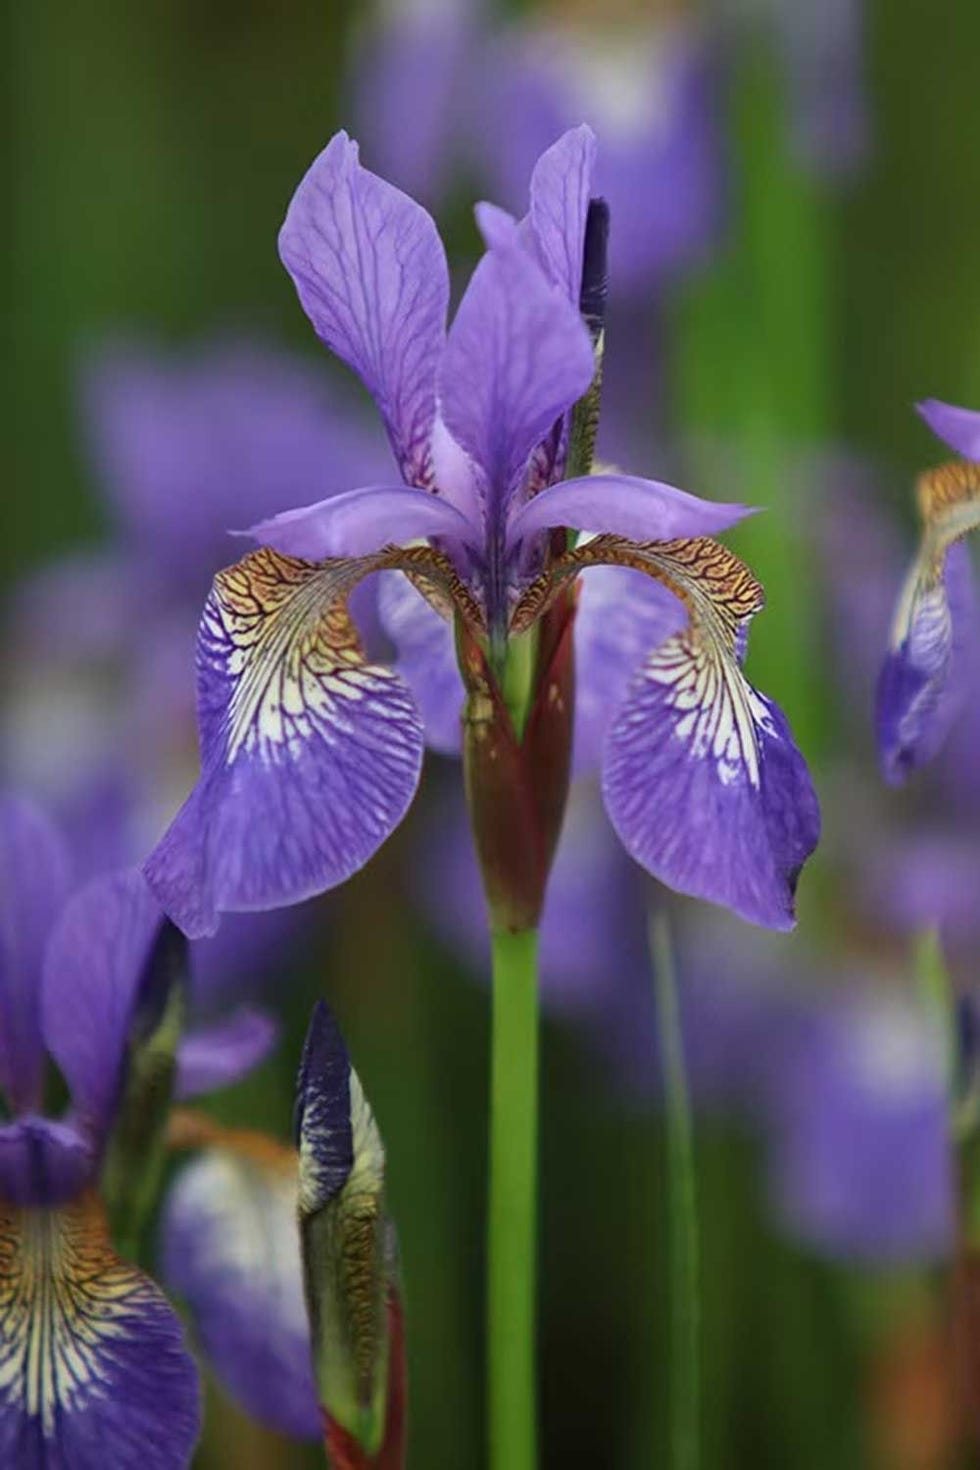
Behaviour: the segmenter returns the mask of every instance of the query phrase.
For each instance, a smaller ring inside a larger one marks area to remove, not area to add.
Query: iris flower
[[[487,204],[476,210],[486,247],[447,333],[448,275],[444,251],[427,212],[359,164],[357,145],[340,132],[315,161],[291,202],[279,244],[304,308],[321,339],[359,374],[379,405],[401,477],[281,514],[252,529],[261,547],[217,577],[204,612],[198,643],[198,704],[202,768],[197,786],[146,865],[146,875],[167,912],[191,936],[214,931],[220,913],[288,904],[342,882],[367,861],[405,815],[419,778],[425,736],[420,711],[447,670],[436,649],[413,660],[418,699],[400,673],[366,659],[346,605],[352,590],[371,573],[395,569],[456,630],[469,695],[500,713],[500,672],[548,626],[557,651],[540,648],[529,732],[569,704],[568,668],[579,573],[598,567],[629,568],[631,588],[617,614],[651,625],[651,592],[659,630],[636,667],[579,665],[582,694],[599,677],[612,702],[601,746],[605,806],[627,850],[663,882],[776,928],[791,926],[796,875],[818,839],[816,796],[783,714],[742,672],[748,624],[763,604],[762,588],[745,565],[710,535],[737,522],[744,507],[711,503],[662,483],[610,471],[566,478],[573,411],[591,390],[595,369],[594,342],[579,310],[595,141],[585,126],[563,136],[539,161],[532,178],[530,213],[521,223]]]
[[[943,465],[920,476],[917,486],[917,500],[922,529],[918,551],[906,578],[893,619],[888,651],[879,678],[875,707],[880,761],[886,780],[899,785],[914,770],[930,761],[945,741],[966,696],[974,673],[970,642],[975,603],[969,556],[962,539],[980,523],[980,413],[929,399],[918,410],[933,432],[965,459]]]
[[[67,843],[39,809],[18,796],[0,797],[0,1086],[11,1117],[0,1126],[0,1464],[91,1470],[103,1466],[182,1467],[188,1463],[199,1428],[198,1373],[171,1305],[150,1278],[120,1255],[122,1237],[132,1241],[140,1164],[164,1140],[141,1124],[151,1098],[165,1109],[169,1094],[184,1099],[238,1079],[262,1059],[272,1039],[272,1023],[249,1011],[185,1036],[161,1072],[160,1047],[150,1047],[151,1089],[134,1101],[143,1037],[153,1036],[167,959],[162,913],[135,869],[105,875],[72,892]],[[170,1144],[197,1154],[177,1175],[164,1203],[162,1280],[188,1303],[200,1343],[218,1377],[249,1414],[295,1437],[317,1437],[321,1431],[303,1295],[296,1215],[299,1175],[296,1151],[269,1139],[223,1130],[182,1109],[174,1114]],[[50,1060],[68,1086],[70,1109],[57,1119],[44,1113]]]
[[[30,805],[7,797],[0,808],[3,914],[0,984],[0,1084],[12,1118],[0,1128],[0,1463],[21,1467],[59,1465],[84,1470],[107,1465],[178,1470],[189,1462],[200,1422],[197,1371],[173,1308],[148,1275],[116,1253],[97,1185],[126,1080],[128,1045],[153,923],[159,924],[159,912],[137,873],[99,880],[62,906],[68,890],[67,863],[56,834]],[[63,1120],[43,1115],[46,1058],[58,1066],[71,1095],[71,1110]]]

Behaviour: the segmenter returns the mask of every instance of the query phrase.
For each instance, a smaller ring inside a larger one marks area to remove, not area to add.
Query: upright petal
[[[980,411],[974,411],[932,399],[917,404],[917,411],[935,435],[942,440],[957,453],[970,460],[980,460]]]
[[[591,128],[583,124],[563,134],[538,160],[531,177],[529,222],[538,257],[549,279],[560,287],[572,305],[578,308],[581,293],[585,227],[592,187],[596,150],[596,138]]]
[[[242,1079],[267,1058],[278,1039],[278,1023],[270,1014],[250,1007],[242,1007],[223,1020],[191,1031],[181,1040],[177,1056],[177,1075],[174,1096],[185,1099],[230,1085]]]
[[[156,1286],[138,1269],[115,1256],[108,1238],[102,1210],[93,1196],[58,1210],[24,1210],[8,1205],[0,1207],[0,1463],[23,1470],[104,1470],[186,1470],[199,1434],[200,1412],[197,1371],[185,1347],[179,1319]]]
[[[70,900],[52,934],[45,957],[42,993],[42,1024],[46,1045],[64,1075],[80,1118],[99,1136],[108,1126],[119,1096],[124,1058],[147,961],[164,917],[138,870],[130,870],[94,879]]]
[[[917,495],[923,530],[918,553],[902,588],[876,693],[876,720],[880,761],[886,779],[896,785],[936,753],[947,735],[965,689],[971,662],[965,642],[972,636],[973,589],[968,554],[956,542],[980,525],[980,466],[959,462],[942,466],[920,477]]]
[[[172,919],[191,937],[214,932],[221,910],[265,909],[296,902],[339,884],[364,864],[404,816],[419,780],[423,742],[421,723],[406,685],[388,669],[365,662],[345,601],[358,580],[379,567],[380,558],[314,565],[261,549],[217,576],[203,616],[198,643],[198,692],[202,771],[198,784],[144,867],[149,884]]]
[[[304,1298],[297,1215],[298,1159],[294,1151],[259,1136],[229,1132],[225,1141],[199,1155],[179,1173],[166,1202],[163,1220],[163,1277],[168,1287],[188,1301],[200,1345],[221,1382],[250,1416],[296,1438],[317,1438],[322,1429],[312,1367],[310,1333]]]
[[[661,482],[615,473],[602,473],[564,481],[542,490],[523,506],[515,507],[507,530],[510,542],[524,540],[552,527],[563,526],[584,532],[609,533],[638,541],[664,540],[718,534],[753,512],[751,508],[740,505],[708,501]]]
[[[13,1110],[25,1110],[40,1104],[44,1059],[40,1025],[42,955],[53,922],[63,904],[69,885],[69,863],[66,843],[41,810],[20,796],[4,792],[0,797],[0,1088]]]
[[[448,297],[448,271],[441,241],[430,215],[400,191],[359,165],[357,144],[340,131],[313,163],[291,201],[279,239],[280,255],[295,284],[303,307],[322,340],[359,374],[379,405],[401,470],[410,483],[427,483],[429,476],[429,447],[435,412],[435,383],[438,359],[443,345]]]
[[[591,341],[577,310],[549,280],[521,242],[516,226],[495,217],[491,246],[475,270],[452,325],[439,376],[439,400],[448,430],[475,462],[483,476],[490,520],[495,525],[522,475],[532,450],[591,384],[594,365]]]

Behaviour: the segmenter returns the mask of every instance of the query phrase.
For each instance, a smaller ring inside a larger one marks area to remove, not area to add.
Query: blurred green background
[[[161,340],[188,341],[225,326],[257,328],[324,363],[275,254],[276,233],[295,182],[345,114],[344,75],[361,6],[266,0],[91,0],[84,6],[38,0],[7,7],[8,119],[6,478],[1,554],[7,586],[51,553],[97,536],[100,512],[80,446],[72,377],[79,347],[112,327],[144,329]],[[879,0],[868,7],[868,62],[874,146],[868,166],[843,190],[805,179],[787,163],[771,62],[760,46],[742,57],[730,110],[742,203],[720,260],[676,289],[668,307],[676,349],[667,372],[674,409],[692,436],[739,438],[750,468],[749,498],[775,507],[747,531],[743,542],[770,593],[753,652],[753,676],[786,706],[807,752],[821,754],[836,740],[836,712],[807,601],[808,522],[783,458],[792,445],[841,442],[881,460],[904,515],[911,475],[936,453],[909,405],[926,394],[980,404],[980,132],[976,93],[980,6],[954,0],[937,10],[908,0]],[[392,1208],[400,1227],[409,1310],[412,1465],[432,1470],[479,1466],[482,1453],[482,1294],[487,996],[425,929],[402,889],[407,829],[331,904],[314,949],[288,971],[288,1034],[277,1060],[222,1103],[226,1116],[288,1132],[294,1066],[311,997],[322,989],[338,1011],[388,1144]],[[698,1129],[703,1227],[706,1468],[941,1465],[907,1433],[902,1451],[882,1449],[881,1399],[922,1426],[943,1411],[927,1373],[878,1384],[880,1325],[890,1314],[912,1324],[932,1312],[929,1275],[861,1273],[821,1261],[779,1238],[765,1218],[754,1148],[735,1128],[712,1122]],[[666,1409],[663,1151],[659,1119],[612,1098],[577,1035],[551,1021],[544,1030],[541,1343],[544,1465],[644,1466],[664,1462]],[[321,1456],[254,1429],[214,1393],[201,1467],[317,1465]],[[457,220],[448,244],[474,244]]]

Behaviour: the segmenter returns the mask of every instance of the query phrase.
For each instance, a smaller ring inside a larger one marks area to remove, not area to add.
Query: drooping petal
[[[383,628],[394,644],[397,652],[396,668],[411,689],[422,715],[427,746],[443,754],[454,755],[459,753],[461,742],[461,719],[464,694],[457,658],[453,624],[436,611],[402,575],[386,574],[382,579],[379,595],[379,611]]]
[[[298,1161],[295,1151],[253,1135],[228,1134],[228,1145],[209,1148],[180,1171],[166,1201],[162,1225],[164,1282],[188,1302],[200,1345],[224,1387],[249,1415],[293,1437],[316,1438],[321,1432],[321,1419],[313,1376],[309,1325],[304,1298],[297,1213]]]
[[[250,528],[247,535],[281,553],[313,561],[342,556],[357,556],[378,551],[381,547],[418,538],[447,537],[470,545],[480,540],[479,528],[443,497],[402,486],[361,488],[306,507],[286,511]]]
[[[917,411],[935,435],[943,441],[957,453],[970,460],[980,460],[980,411],[974,411],[933,399],[928,399],[916,405]]]
[[[581,293],[585,226],[592,189],[597,140],[591,128],[583,124],[566,132],[539,159],[531,176],[529,221],[532,238],[541,264],[550,280],[562,290],[571,304],[578,308]]]
[[[0,1128],[0,1201],[22,1206],[54,1206],[78,1195],[92,1177],[95,1160],[90,1144],[73,1125],[28,1114]]]
[[[406,685],[389,669],[366,663],[344,603],[356,582],[380,565],[374,558],[317,566],[261,549],[217,576],[202,619],[198,648],[198,687],[202,772],[199,783],[144,867],[150,886],[174,921],[192,937],[214,932],[221,910],[265,909],[296,902],[337,885],[364,864],[404,816],[419,780],[423,742],[421,722]]]
[[[707,501],[663,483],[621,474],[603,473],[561,482],[541,491],[512,514],[508,528],[508,541],[517,542],[559,525],[586,532],[609,533],[639,541],[662,540],[718,534],[753,512],[748,506]]]
[[[265,1060],[275,1045],[279,1029],[275,1018],[265,1012],[249,1007],[242,1007],[227,1018],[208,1026],[192,1030],[181,1040],[178,1051],[175,1096],[182,1100],[230,1085],[242,1079]]]
[[[876,691],[876,728],[881,771],[890,784],[899,785],[940,750],[961,705],[964,691],[954,671],[964,663],[963,639],[970,636],[975,599],[969,557],[965,546],[951,547],[941,576],[930,585],[917,562],[911,570],[895,619],[890,647],[881,668]]]
[[[779,709],[749,684],[739,667],[749,621],[763,604],[762,589],[746,567],[727,548],[705,538],[642,545],[602,536],[561,557],[516,606],[513,624],[519,627],[583,567],[613,564],[644,571],[672,591],[688,607],[689,625],[654,649],[637,672],[604,740],[603,793],[608,813],[628,852],[658,879],[676,890],[723,904],[751,921],[782,930],[794,923],[794,893],[799,871],[819,839],[819,809],[806,767]]]
[[[935,754],[944,741],[964,693],[970,662],[966,641],[972,636],[973,586],[966,548],[956,544],[965,534],[980,525],[980,470],[971,463],[954,463],[930,472],[920,478],[917,491],[923,530],[919,550],[901,592],[876,693],[876,723],[880,761],[885,779],[896,785]]]
[[[0,793],[0,1088],[13,1110],[25,1110],[40,1104],[44,1060],[40,1023],[42,954],[54,920],[62,906],[68,890],[70,868],[66,844],[55,827],[32,802],[11,793]]]
[[[452,324],[439,375],[439,398],[448,430],[473,459],[483,476],[489,520],[496,525],[535,447],[590,385],[594,368],[591,340],[576,308],[552,284],[522,244],[515,224],[494,216],[491,247],[477,266]]]
[[[291,201],[279,240],[280,255],[295,284],[303,307],[321,339],[359,374],[379,405],[401,470],[410,483],[428,483],[429,447],[435,412],[435,383],[438,359],[443,345],[448,297],[448,272],[443,248],[432,219],[422,207],[359,164],[357,144],[340,131],[312,164]]]
[[[185,1346],[178,1318],[153,1281],[113,1253],[100,1205],[91,1195],[57,1211],[0,1207],[0,1463],[23,1470],[105,1470],[186,1470],[199,1432],[200,1412],[197,1370]]]
[[[796,879],[819,837],[819,809],[809,774],[781,710],[746,681],[739,663],[749,621],[763,603],[762,589],[745,566],[720,544],[701,539],[648,550],[662,577],[689,604],[690,624],[649,654],[606,736],[602,790],[611,819],[630,854],[670,888],[726,905],[746,919],[778,930],[793,927]]]
[[[52,934],[45,957],[42,990],[42,1023],[45,1042],[68,1084],[77,1113],[98,1137],[107,1127],[119,1096],[122,1066],[147,961],[164,917],[138,870],[130,870],[94,879],[71,898]]]

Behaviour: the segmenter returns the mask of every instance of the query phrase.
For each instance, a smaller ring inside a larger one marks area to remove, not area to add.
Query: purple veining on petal
[[[710,502],[674,487],[659,482],[621,474],[601,473],[586,477],[564,481],[544,489],[512,514],[507,536],[514,541],[527,538],[555,526],[565,526],[581,531],[614,533],[640,542],[717,534],[754,511],[741,505]]]
[[[446,537],[474,545],[481,540],[480,531],[461,511],[440,496],[401,485],[369,487],[346,492],[310,506],[288,510],[250,528],[247,534],[261,544],[268,545],[285,554],[315,562],[330,557],[370,554],[389,544],[405,542],[422,537]]]
[[[296,286],[301,303],[321,339],[359,374],[379,406],[401,470],[410,483],[427,482],[429,449],[435,412],[435,382],[438,358],[443,345],[448,297],[448,274],[444,251],[433,221],[422,207],[359,164],[357,146],[342,131],[333,138],[309,169],[293,196],[280,236],[280,255]]]
[[[411,690],[421,712],[427,746],[443,754],[456,755],[460,749],[464,690],[458,666],[453,625],[430,606],[405,577],[398,573],[386,573],[382,575],[378,598],[381,623],[396,648],[395,667]]]
[[[907,625],[898,644],[889,648],[881,669],[876,692],[876,726],[881,768],[888,783],[898,785],[936,754],[944,742],[967,694],[972,660],[968,645],[973,630],[975,599],[968,551],[962,543],[950,547],[941,581],[923,591],[916,583]]]
[[[38,1106],[41,1100],[44,1060],[41,1030],[40,983],[43,953],[54,920],[69,890],[69,861],[64,838],[34,804],[12,793],[0,793],[0,1089],[15,1112]]]
[[[250,1007],[242,1007],[218,1021],[189,1030],[181,1039],[177,1052],[176,1099],[183,1100],[232,1085],[245,1077],[267,1058],[278,1040],[279,1026],[274,1017],[267,1013]]]
[[[191,938],[215,932],[220,911],[266,909],[297,902],[341,883],[368,860],[404,816],[418,783],[423,745],[422,724],[407,687],[391,670],[359,662],[331,644],[322,624],[325,614],[347,590],[351,572],[291,566],[288,579],[273,553],[257,552],[217,579],[202,620],[197,651],[202,772],[200,781],[144,867],[149,883],[167,912]],[[261,622],[247,614],[254,606],[263,609]]]
[[[816,845],[820,827],[817,798],[784,716],[775,704],[754,690],[734,668],[713,663],[710,653],[693,654],[681,634],[666,641],[640,668],[606,738],[602,783],[607,810],[628,852],[658,879],[678,891],[725,905],[745,918],[770,928],[787,929],[795,923],[794,896],[799,870]]]
[[[309,1327],[304,1299],[297,1215],[298,1160],[283,1148],[281,1158],[267,1157],[251,1157],[220,1147],[211,1148],[180,1171],[167,1199],[162,1223],[163,1277],[168,1287],[188,1301],[200,1346],[223,1386],[251,1417],[295,1438],[317,1438],[322,1430],[313,1376]]]
[[[138,871],[129,870],[92,880],[70,899],[52,933],[45,956],[41,995],[43,1039],[67,1082],[78,1117],[94,1139],[102,1137],[109,1125],[121,1083],[121,1070],[147,960],[162,920],[161,911]]]
[[[800,1013],[794,1034],[785,1036],[776,1077],[771,1115],[770,1181],[775,1206],[787,1229],[832,1255],[896,1260],[930,1259],[946,1253],[952,1240],[952,1175],[940,1039],[925,1016],[892,996],[862,996],[856,987],[848,997],[815,1004]]]
[[[200,1431],[200,1395],[196,1367],[185,1346],[180,1321],[158,1288],[137,1268],[122,1261],[111,1249],[99,1206],[89,1197],[56,1211],[3,1209],[0,1225],[6,1248],[0,1261],[0,1463],[30,1470],[104,1470],[186,1470]]]
[[[916,405],[917,411],[935,435],[964,458],[974,460],[980,459],[980,412],[960,407],[934,399],[928,399]]]

